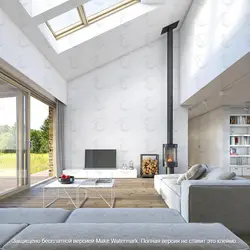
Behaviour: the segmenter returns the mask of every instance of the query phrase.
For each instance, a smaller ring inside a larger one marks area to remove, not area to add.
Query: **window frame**
[[[139,0],[123,0],[123,1],[114,5],[88,17],[87,17],[85,13],[84,7],[85,6],[81,5],[76,8],[78,12],[81,22],[76,24],[71,25],[63,29],[58,32],[55,32],[49,23],[49,21],[46,21],[45,23],[56,40],[58,40],[77,31],[78,30],[88,26],[89,25],[96,22],[101,20],[122,10],[126,8],[139,2],[141,1]]]

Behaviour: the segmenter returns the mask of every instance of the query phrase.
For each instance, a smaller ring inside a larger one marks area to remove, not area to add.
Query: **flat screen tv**
[[[116,168],[116,150],[114,149],[86,149],[85,152],[85,168],[92,169],[103,169]]]

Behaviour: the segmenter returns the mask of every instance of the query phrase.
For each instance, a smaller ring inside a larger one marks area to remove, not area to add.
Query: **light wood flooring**
[[[115,187],[116,199],[114,207],[143,208],[167,207],[162,198],[158,194],[155,190],[153,186],[153,179],[145,178],[138,178],[136,179],[117,179]],[[43,207],[43,183],[41,185],[34,187],[2,200],[0,200],[0,207],[29,207],[38,208]],[[104,201],[100,198],[89,198],[83,206],[84,207],[99,208],[108,207]],[[53,204],[51,207],[58,207],[68,209],[74,209],[74,207],[70,201],[66,199],[62,199]],[[45,199],[47,203],[53,199],[56,195],[55,191],[47,190],[45,194]],[[102,192],[107,198],[109,194],[109,190],[102,190]],[[97,197],[93,192],[89,193],[90,197]],[[71,192],[72,198],[75,194]]]

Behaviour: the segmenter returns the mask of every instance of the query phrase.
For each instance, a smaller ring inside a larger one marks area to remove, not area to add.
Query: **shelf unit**
[[[250,176],[250,114],[231,114],[229,118],[230,129],[229,142],[229,171],[234,172],[238,175],[241,176]]]

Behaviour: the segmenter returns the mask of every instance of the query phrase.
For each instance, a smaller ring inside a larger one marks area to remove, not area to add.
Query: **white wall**
[[[15,68],[23,74],[29,78],[35,83],[33,86],[35,89],[37,85],[45,90],[53,96],[61,101],[61,102],[66,103],[67,97],[67,89],[66,82],[53,67],[48,61],[27,38],[22,32],[10,19],[0,8],[0,38],[1,36],[0,45],[0,58]]]
[[[229,135],[228,131],[229,125],[228,118],[227,107],[221,107],[205,114],[197,117],[193,119],[189,120],[188,127],[188,147],[189,165],[193,165],[198,163],[202,163],[219,167],[227,168],[229,147],[228,140],[229,140],[228,135]]]
[[[181,90],[181,103],[183,103],[198,91],[214,79],[226,69],[250,51],[250,17],[250,0],[225,1],[211,0],[194,0],[187,16],[180,30],[180,42],[181,46],[180,67],[181,72],[180,76]]]
[[[117,168],[121,167],[123,163],[127,163],[132,159],[139,171],[140,159],[140,154],[147,153],[158,153],[162,159],[162,144],[166,142],[166,38],[164,37],[149,45],[120,58],[76,79],[68,84],[68,102],[65,119],[66,127],[65,131],[66,153],[66,168],[84,168],[84,157],[85,149],[90,148],[116,148],[118,151],[118,157]],[[175,118],[180,120],[174,122],[175,126],[174,137],[177,143],[180,142],[179,158],[181,163],[176,172],[183,172],[187,167],[187,147],[183,147],[187,144],[187,112],[176,106]],[[179,53],[175,53],[176,58],[175,63],[175,96],[179,96],[178,87],[179,81],[178,58]],[[178,44],[174,50],[178,52]],[[178,35],[176,41],[178,43]],[[166,170],[161,168],[161,171]]]

